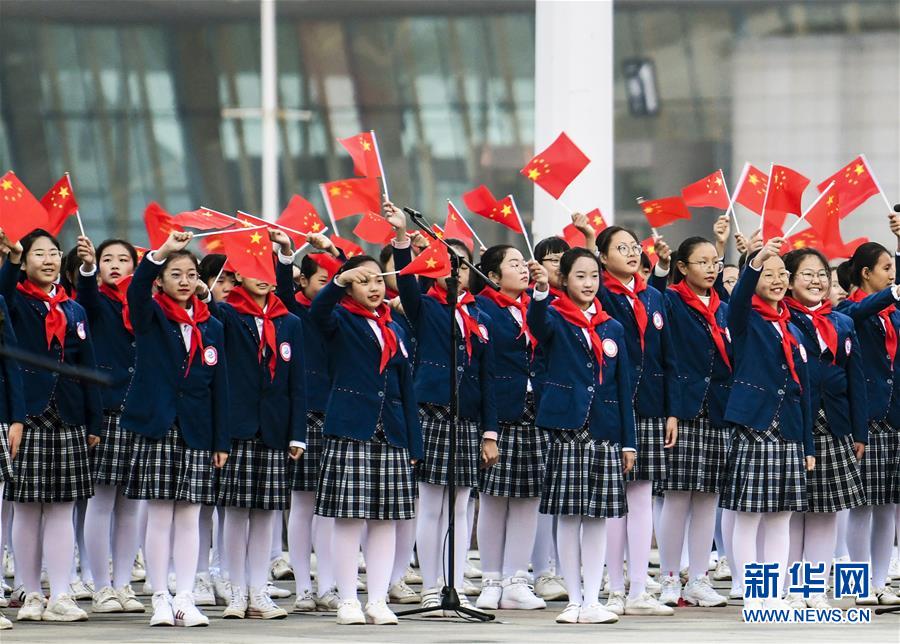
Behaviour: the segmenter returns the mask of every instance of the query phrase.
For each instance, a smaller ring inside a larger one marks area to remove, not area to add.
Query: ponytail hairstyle
[[[850,273],[852,266],[850,260],[846,260],[840,263],[835,269],[837,282],[846,293],[850,293],[852,286],[850,279]]]
[[[679,245],[672,258],[673,271],[673,278],[672,282],[676,284],[684,280],[684,276],[677,267],[678,261],[686,265],[689,258],[696,248],[704,244],[708,244],[715,247],[715,244],[706,238],[698,236],[693,236],[687,238]]]
[[[801,248],[793,250],[785,254],[782,258],[784,262],[786,270],[790,273],[789,286],[787,291],[788,295],[794,296],[791,287],[796,276],[797,270],[804,259],[811,256],[816,257],[829,274],[829,282],[831,270],[826,256],[820,250],[810,247]]]
[[[859,288],[862,283],[862,273],[863,269],[873,269],[876,265],[883,254],[891,255],[888,250],[882,245],[876,242],[866,242],[858,247],[849,261],[850,266],[849,273],[850,284]],[[848,293],[850,289],[845,289]]]

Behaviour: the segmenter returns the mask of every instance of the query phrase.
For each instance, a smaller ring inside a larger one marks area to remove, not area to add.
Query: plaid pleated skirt
[[[384,520],[403,520],[415,518],[416,485],[407,449],[390,445],[379,428],[373,437],[366,442],[343,437],[325,436],[322,464],[316,492],[315,513],[321,517]]]
[[[135,433],[129,476],[124,492],[128,498],[150,500],[172,500],[211,505],[216,502],[216,476],[211,451],[190,448],[185,444],[178,426],[174,424],[162,438],[154,439]]]
[[[891,503],[900,503],[900,431],[885,421],[869,421],[869,441],[863,458],[860,463],[860,469],[865,488],[868,505],[881,505]]]
[[[0,423],[0,482],[8,482],[12,480],[13,476],[13,469],[12,460],[10,454],[8,434],[9,428],[8,424],[4,423]]]
[[[233,440],[231,451],[225,465],[219,473],[217,490],[218,496],[217,505],[232,507],[265,510],[282,510],[286,508],[289,494],[287,483],[288,456],[286,450],[274,450],[258,438],[243,440]]]
[[[4,499],[16,502],[41,502],[45,503],[64,502],[86,499],[93,495],[93,487],[87,443],[87,431],[84,425],[70,425],[63,422],[54,403],[39,415],[26,417],[22,439],[16,458],[12,461],[13,472],[12,481],[5,487]]]
[[[529,392],[526,398],[526,404],[523,416],[518,423],[499,423],[498,449],[499,461],[492,467],[480,470],[479,492],[493,496],[516,498],[529,498],[540,497],[546,457],[549,448],[550,436],[547,430],[535,426],[535,408],[533,394]]]
[[[693,491],[711,493],[721,493],[728,459],[731,430],[712,427],[707,415],[703,415],[689,420],[678,420],[679,433],[675,446],[665,452],[666,469],[665,479],[654,485],[658,490]]]
[[[129,477],[132,452],[134,441],[134,434],[121,428],[119,424],[121,412],[108,410],[104,412],[104,437],[100,444],[95,447],[91,454],[91,467],[94,483],[113,486],[125,485]]]
[[[448,467],[450,436],[450,416],[449,407],[422,402],[419,406],[419,416],[422,428],[424,447],[424,457],[417,468],[417,477],[419,481],[437,485],[448,485]],[[476,422],[460,419],[457,426],[456,447],[455,482],[458,487],[476,487],[479,479],[480,437]]]
[[[803,445],[799,442],[785,440],[778,431],[777,424],[762,432],[757,431],[741,426],[735,428],[729,455],[729,460],[720,502],[721,508],[744,512],[778,512],[787,511],[804,512],[808,510],[806,475]]]
[[[613,518],[625,516],[627,510],[620,446],[609,441],[595,442],[588,427],[576,431],[552,430],[539,509],[540,513],[554,515],[577,515],[595,518]]]
[[[306,448],[302,457],[296,461],[291,460],[288,465],[291,491],[315,491],[318,483],[320,473],[323,448],[323,432],[325,420],[325,412],[315,411],[307,411],[307,427]]]
[[[866,497],[859,466],[854,452],[852,436],[835,437],[830,432],[824,411],[820,409],[814,423],[813,433],[816,450],[816,465],[812,471],[806,472],[807,484],[808,512],[835,512],[860,506],[866,504]]]
[[[665,435],[666,418],[653,418],[645,417],[635,414],[636,446],[637,451],[635,464],[631,471],[625,475],[625,481],[658,481],[666,478]]]

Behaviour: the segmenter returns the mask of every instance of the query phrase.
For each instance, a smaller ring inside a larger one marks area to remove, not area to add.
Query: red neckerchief
[[[826,317],[832,310],[832,303],[828,300],[823,301],[820,307],[814,310],[810,309],[792,297],[786,296],[783,300],[788,307],[801,313],[812,317],[813,326],[820,335],[833,356],[833,362],[836,362],[838,343],[838,333],[832,321]]]
[[[49,309],[45,318],[45,334],[48,350],[50,349],[54,338],[59,342],[62,357],[65,347],[65,338],[67,323],[67,318],[59,304],[70,299],[67,293],[61,286],[56,285],[55,294],[52,298],[49,294],[27,279],[17,284],[17,290],[25,295],[49,304]]]
[[[270,376],[270,381],[274,379],[277,361],[276,352],[276,331],[273,319],[289,314],[288,311],[280,299],[270,292],[267,296],[265,310],[259,306],[242,286],[236,286],[229,294],[226,300],[237,312],[250,315],[256,318],[262,318],[263,324],[258,353],[258,362],[262,362],[264,351],[267,346],[269,351],[268,365]]]
[[[390,306],[383,302],[374,312],[368,309],[349,296],[344,296],[340,303],[346,310],[353,314],[376,322],[381,333],[384,342],[381,353],[379,372],[384,372],[387,364],[396,353],[398,349],[398,340],[396,334],[388,325],[392,320]]]
[[[887,354],[890,358],[891,368],[893,367],[898,345],[898,339],[897,334],[890,317],[890,313],[894,305],[890,305],[876,314],[882,320],[885,332],[885,346]],[[860,289],[856,289],[848,298],[850,301],[859,302],[869,296]]]
[[[549,304],[569,323],[588,331],[592,350],[599,367],[598,382],[602,383],[602,368],[604,364],[602,342],[596,330],[597,326],[610,319],[609,315],[604,311],[599,300],[595,298],[594,302],[595,312],[589,321],[585,316],[585,312],[565,294],[561,294]]]
[[[134,335],[133,327],[130,318],[129,306],[126,295],[127,291],[132,279],[133,273],[119,279],[114,286],[110,286],[105,283],[101,283],[99,287],[100,292],[111,300],[122,305],[122,318],[124,327],[130,334]]]
[[[565,295],[564,291],[561,290],[551,285],[550,287],[549,285],[549,294],[555,298],[557,298]]]
[[[642,292],[646,290],[647,286],[645,281],[641,275],[636,273],[634,276],[634,289],[633,291],[624,284],[607,272],[604,272],[604,285],[609,292],[627,296],[634,306],[633,309],[639,332],[641,349],[644,350],[645,342],[645,333],[648,322],[648,317],[646,308],[643,302],[639,299],[638,295]]]
[[[399,292],[395,290],[386,287],[385,292],[385,300],[392,300],[399,296]]]
[[[531,299],[526,292],[522,292],[519,299],[515,300],[497,290],[487,287],[481,291],[481,296],[493,302],[500,308],[514,308],[518,309],[521,315],[522,319],[521,329],[517,339],[523,335],[527,338],[533,356],[537,341],[529,328],[527,322],[527,310]]]
[[[191,338],[187,365],[184,377],[188,376],[193,359],[198,349],[203,350],[202,335],[198,325],[210,318],[210,313],[206,304],[199,300],[196,295],[192,295],[190,300],[194,315],[189,315],[187,309],[183,307],[163,291],[152,296],[159,305],[167,319],[178,324],[188,324],[191,328]]]
[[[787,324],[790,319],[790,312],[788,307],[779,305],[777,312],[757,295],[753,295],[752,300],[752,308],[766,321],[776,323],[781,331],[781,342],[784,355],[794,381],[800,384],[800,380],[795,368],[792,347],[798,345],[798,342],[789,330]]]
[[[471,338],[474,334],[483,341],[487,340],[481,330],[477,322],[462,306],[475,304],[475,300],[471,293],[466,292],[457,300],[456,309],[460,314],[463,322],[465,344],[468,358],[471,360],[472,350]],[[447,292],[436,283],[427,291],[427,296],[431,297],[443,304],[447,305]]]
[[[732,369],[728,356],[725,341],[727,336],[725,330],[719,326],[716,316],[717,311],[720,305],[720,299],[715,289],[710,289],[710,301],[708,307],[690,288],[684,279],[669,288],[680,296],[685,305],[699,313],[710,328],[711,337],[722,359],[728,368]]]
[[[307,307],[311,307],[312,301],[306,296],[302,290],[300,290],[295,293],[295,301],[301,305]]]

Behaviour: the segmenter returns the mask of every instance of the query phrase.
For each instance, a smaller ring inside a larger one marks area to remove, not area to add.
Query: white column
[[[542,150],[564,130],[592,161],[563,194],[563,201],[572,209],[586,212],[599,206],[608,224],[613,221],[614,152],[613,141],[613,0],[597,0],[589,2],[537,0],[536,7],[535,98],[535,150]],[[535,214],[532,229],[536,241],[560,232],[571,219],[565,209],[539,187],[535,186]]]
[[[276,13],[275,0],[260,0],[260,12],[262,107],[262,160],[261,164],[262,186],[262,217],[273,222],[279,213],[278,176],[278,153],[277,72],[277,58]]]

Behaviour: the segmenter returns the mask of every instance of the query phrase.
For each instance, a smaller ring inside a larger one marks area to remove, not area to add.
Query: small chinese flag
[[[357,176],[377,178],[381,176],[381,166],[376,143],[372,132],[363,132],[356,135],[342,139],[338,139],[339,143],[347,150],[353,160],[354,166],[354,172]]]
[[[868,237],[860,237],[846,243],[839,239],[827,245],[812,228],[806,228],[800,232],[792,235],[785,240],[786,243],[782,246],[782,255],[792,250],[809,247],[816,248],[822,251],[829,260],[841,258],[850,258],[859,246],[869,241]]]
[[[436,224],[432,224],[431,229],[434,232],[438,239],[445,239],[445,231],[440,226]],[[469,249],[472,250],[472,246],[469,246]],[[460,240],[463,241],[465,244],[465,240]]]
[[[41,198],[41,204],[47,212],[47,222],[45,229],[55,236],[59,234],[67,218],[77,212],[78,206],[68,174],[64,174],[50,190]]]
[[[679,219],[691,219],[691,214],[684,200],[681,196],[672,196],[659,199],[645,201],[640,204],[649,224],[652,228],[656,228],[668,225]]]
[[[463,195],[463,200],[466,206],[470,211],[483,216],[487,216],[496,204],[497,200],[486,186],[482,184]]]
[[[146,208],[144,214],[144,221],[148,236],[151,249],[157,249],[164,243],[172,231],[183,231],[183,228],[174,222],[172,215],[167,212],[156,202],[151,202]]]
[[[659,259],[656,249],[656,241],[652,235],[641,242],[641,246],[643,251],[648,257],[650,259],[651,265],[655,266]]]
[[[399,275],[419,275],[425,277],[438,278],[447,276],[450,272],[450,258],[446,246],[442,243],[433,243],[424,249],[405,267],[400,271]]]
[[[12,171],[8,171],[0,180],[0,227],[13,244],[33,230],[47,225],[48,215],[44,207],[24,185]]]
[[[734,202],[739,203],[760,216],[762,213],[768,179],[767,175],[752,165],[748,163],[742,175],[742,179],[737,188]]]
[[[512,230],[518,233],[523,233],[523,229],[520,223],[520,219],[514,202],[511,196],[507,196],[496,203],[489,213],[485,217],[503,225]]]
[[[173,217],[174,223],[184,227],[202,230],[222,229],[233,225],[235,222],[233,218],[223,214],[204,208],[200,208],[192,211],[187,211],[179,213]]]
[[[780,213],[801,215],[802,211],[801,201],[803,192],[810,182],[808,178],[786,166],[773,164],[764,208],[767,218],[770,211]]]
[[[361,239],[370,243],[381,245],[385,244],[394,233],[393,228],[389,222],[383,217],[372,212],[365,212],[362,217],[353,230],[354,234]]]
[[[225,234],[218,236],[223,245],[223,252],[236,273],[240,273],[244,277],[256,279],[272,284],[276,282],[272,243],[265,229],[254,229],[241,232]]]
[[[834,181],[840,203],[840,217],[844,218],[870,197],[880,192],[863,156],[859,155],[844,167],[820,183],[817,187],[820,192],[827,188],[830,183]]]
[[[726,190],[723,172],[720,168],[715,172],[683,188],[680,193],[687,205],[697,207],[711,207],[723,210],[728,209],[729,201]]]
[[[277,219],[276,224],[304,233],[319,233],[323,231],[325,226],[318,213],[309,201],[299,195],[294,194],[288,204]],[[306,242],[295,239],[295,244],[299,245]]]
[[[586,241],[584,234],[575,227],[574,224],[569,224],[563,228],[563,237],[571,247],[585,247]],[[599,209],[595,209],[586,214],[589,223],[594,230],[596,235],[608,227]]]
[[[474,249],[474,231],[452,202],[448,201],[448,210],[443,229],[445,235],[450,238],[461,239],[471,251]]]
[[[342,261],[329,252],[314,252],[309,254],[310,259],[327,272],[330,278],[333,278],[342,265]]]
[[[842,244],[840,226],[840,215],[841,209],[838,191],[836,184],[826,188],[808,210],[805,218],[810,227],[816,234],[825,246],[833,248],[836,242]]]
[[[356,256],[365,254],[362,248],[350,240],[340,237],[335,234],[330,235],[330,239],[339,250],[343,251],[346,258],[350,258]]]
[[[376,178],[361,178],[359,179],[347,179],[320,184],[323,196],[330,213],[336,220],[371,211],[378,213],[381,209],[381,185]]]
[[[142,260],[144,256],[150,249],[135,245],[134,247],[137,255],[138,263]]]
[[[568,186],[583,170],[590,163],[590,159],[576,146],[563,131],[554,142],[542,152],[535,156],[525,167],[520,170],[521,174],[535,183],[556,199],[559,199]]]

